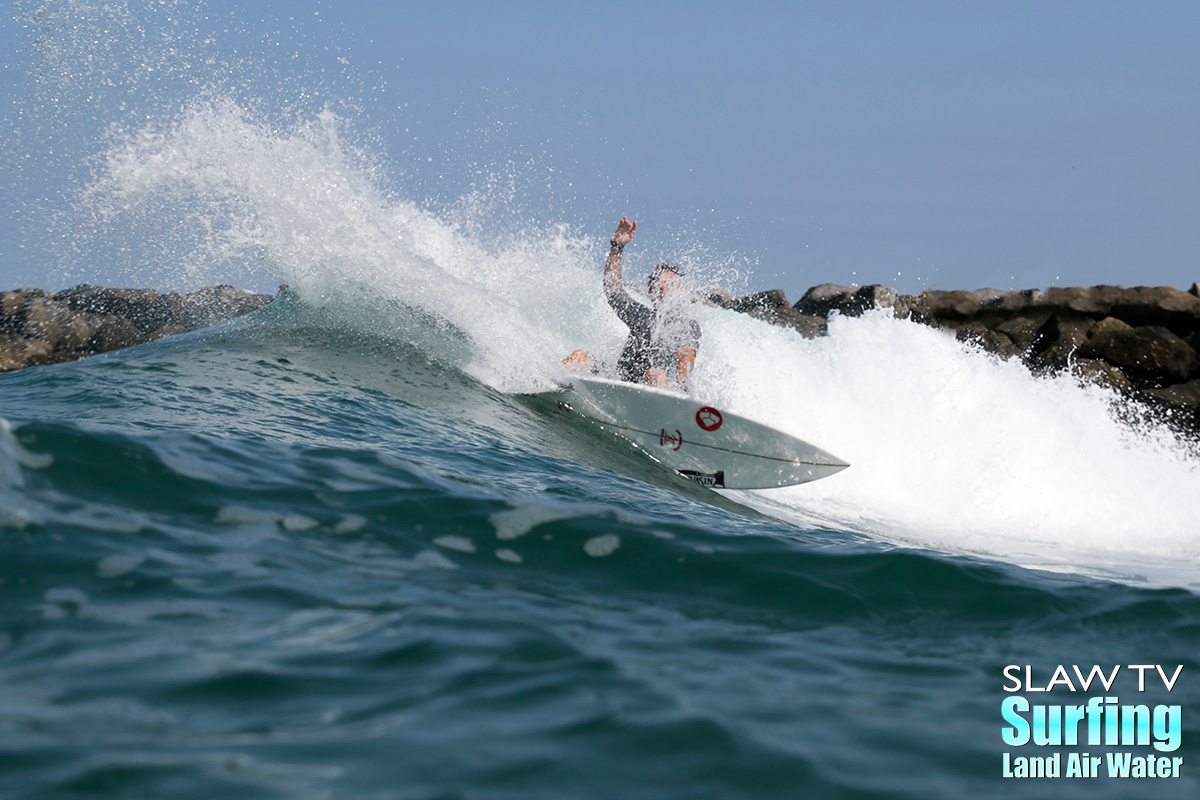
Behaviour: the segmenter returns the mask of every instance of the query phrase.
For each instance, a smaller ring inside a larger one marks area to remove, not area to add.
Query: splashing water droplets
[[[181,265],[193,280],[221,280],[235,269],[259,269],[296,290],[306,302],[341,308],[349,319],[368,319],[375,328],[403,329],[429,355],[449,360],[496,387],[512,388],[538,380],[530,374],[556,365],[571,333],[545,321],[572,317],[583,323],[573,335],[605,327],[591,245],[573,239],[565,226],[509,236],[503,245],[490,245],[476,221],[494,199],[481,191],[467,197],[449,222],[407,200],[392,198],[377,186],[378,160],[352,142],[347,121],[328,109],[286,128],[257,118],[228,97],[196,100],[174,121],[128,133],[110,147],[80,207],[87,210],[88,252],[108,248],[135,263]]]

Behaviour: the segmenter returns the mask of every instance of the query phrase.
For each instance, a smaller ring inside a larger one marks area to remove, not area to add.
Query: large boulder
[[[188,332],[188,329],[181,325],[167,325],[153,331],[146,335],[147,340],[155,340]]]
[[[801,313],[789,304],[782,290],[774,289],[749,295],[726,303],[725,307],[748,315],[776,326],[794,330],[807,338],[816,338],[827,334],[827,320],[823,317]]]
[[[1079,356],[1086,358],[1103,358],[1105,347],[1109,337],[1114,333],[1132,331],[1132,326],[1114,317],[1106,317],[1091,324],[1084,340],[1079,346]]]
[[[959,341],[972,342],[984,350],[1005,359],[1022,356],[1022,349],[1017,346],[1009,336],[994,329],[982,323],[973,321],[960,324],[955,331],[956,337]]]
[[[115,315],[105,315],[99,318],[99,322],[89,340],[87,349],[91,352],[98,353],[108,352],[136,345],[146,341],[145,337],[133,322],[123,317]]]
[[[53,356],[54,349],[49,343],[40,340],[9,336],[0,340],[0,372],[13,371],[40,364],[49,363]]]
[[[933,319],[929,313],[927,298],[923,295],[902,295],[898,296],[893,308],[893,315],[898,319],[905,319],[915,322],[931,325],[935,324]]]
[[[1027,309],[1016,313],[1006,321],[996,326],[996,330],[1009,336],[1017,347],[1024,353],[1032,351],[1040,336],[1042,328],[1053,316],[1053,312],[1047,310]]]
[[[1179,424],[1190,426],[1194,429],[1200,429],[1200,380],[1193,380],[1188,382],[1164,387],[1143,389],[1136,395],[1166,412],[1167,416]]]
[[[969,319],[982,309],[982,300],[976,292],[963,290],[953,291],[931,291],[926,293],[928,311],[937,321],[959,321]]]
[[[828,335],[828,321],[823,317],[802,314],[792,308],[775,308],[749,312],[752,316],[777,326],[794,330],[806,338],[813,339]]]
[[[53,297],[74,310],[101,315],[114,315],[126,318],[135,324],[140,331],[146,333],[168,325],[182,324],[181,297],[175,293],[163,294],[151,289],[115,289],[84,284],[56,293]]]
[[[0,373],[22,369],[25,365],[25,360],[19,349],[19,343],[23,341],[22,337],[7,331],[0,331]]]
[[[44,291],[39,289],[20,289],[18,290],[0,292],[0,332],[20,332],[24,325],[30,300],[37,298],[44,298],[49,295]]]
[[[260,294],[238,289],[228,284],[192,291],[181,298],[182,323],[187,329],[192,330],[210,325],[252,312],[272,302],[273,296]]]
[[[90,354],[115,350],[222,321],[253,311],[271,302],[275,297],[239,290],[227,285],[198,290],[182,298],[176,293],[163,293],[150,289],[113,289],[82,284],[52,295],[40,289],[24,289],[0,292],[0,372],[41,364],[52,364],[76,359]]]
[[[48,343],[52,350],[60,349],[69,336],[68,327],[74,315],[68,307],[45,296],[34,296],[29,299],[25,306],[22,333],[26,339],[38,340]]]
[[[58,349],[65,352],[74,352],[82,355],[86,355],[92,352],[93,337],[104,318],[98,315],[84,312],[74,314],[66,329],[66,337]]]
[[[756,293],[727,302],[726,307],[740,313],[749,313],[769,309],[792,309],[791,305],[787,300],[783,290],[775,289]]]
[[[1028,307],[1049,310],[1056,313],[1065,313],[1080,314],[1096,317],[1108,316],[1114,304],[1122,297],[1123,290],[1117,286],[1100,285],[1088,288],[1080,287],[1069,287],[1065,288],[1053,287],[1043,292],[1038,292],[1029,296]]]
[[[856,288],[834,284],[822,284],[810,288],[794,306],[795,310],[804,316],[827,317],[831,313],[836,312],[845,316],[860,316],[866,311],[878,308],[895,308],[899,297],[895,289],[877,284],[872,284]]]
[[[1067,368],[1081,346],[1086,341],[1088,333],[1094,324],[1093,318],[1084,314],[1064,308],[1059,310],[1039,329],[1037,337],[1034,343],[1032,360],[1036,366],[1052,370],[1059,370]]]
[[[1031,292],[1027,291],[998,290],[993,288],[984,288],[974,292],[980,299],[982,310],[1012,314],[1025,308],[1029,305]]]
[[[1083,382],[1092,383],[1106,388],[1125,393],[1132,392],[1134,388],[1133,384],[1121,370],[1101,359],[1087,358],[1076,358],[1071,361],[1070,366],[1071,373]]]
[[[1169,385],[1183,381],[1192,376],[1200,365],[1200,357],[1194,349],[1168,329],[1160,326],[1140,326],[1127,331],[1117,331],[1108,336],[1104,344],[1103,355],[1108,362],[1120,368],[1128,374]]]
[[[1165,387],[1146,389],[1139,392],[1144,396],[1151,398],[1161,404],[1177,408],[1200,408],[1200,379]]]
[[[825,321],[832,312],[854,317],[873,307],[891,307],[895,317],[935,326],[1002,358],[1017,356],[1034,371],[1070,371],[1084,381],[1093,382],[1158,405],[1190,409],[1180,397],[1189,397],[1190,390],[1178,389],[1200,377],[1200,281],[1187,292],[1169,287],[1136,287],[1128,289],[1110,285],[1022,290],[926,291],[918,295],[897,295],[893,289],[876,285],[860,288],[825,283],[812,287],[790,309],[781,291],[764,292],[733,300],[711,294],[710,301],[813,336],[825,333]]]
[[[794,305],[795,310],[802,314],[810,316],[827,317],[833,310],[844,314],[846,309],[857,306],[854,297],[856,290],[852,287],[826,283],[811,287]]]
[[[894,288],[876,284],[870,284],[861,287],[854,293],[854,299],[863,311],[877,309],[895,308],[899,295]]]
[[[1171,287],[1136,287],[1124,290],[1112,306],[1111,315],[1126,322],[1135,327],[1148,326],[1159,326],[1167,328],[1180,335],[1186,335],[1200,328],[1200,297]]]

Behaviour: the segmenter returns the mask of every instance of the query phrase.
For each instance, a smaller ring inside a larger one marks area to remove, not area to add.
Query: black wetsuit
[[[606,293],[608,301],[618,316],[629,328],[630,332],[617,364],[618,375],[624,381],[641,382],[647,369],[655,367],[664,369],[673,384],[677,379],[678,349],[686,347],[698,350],[701,333],[698,322],[679,313],[665,312],[645,305],[633,299],[624,288]]]

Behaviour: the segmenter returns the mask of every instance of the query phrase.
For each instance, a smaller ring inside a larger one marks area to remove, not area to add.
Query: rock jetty
[[[37,365],[60,363],[114,350],[197,329],[251,312],[271,302],[274,296],[249,292],[225,285],[200,289],[186,294],[164,293],[149,289],[114,289],[84,284],[52,294],[40,289],[26,289],[0,292],[0,373]]]
[[[709,291],[708,302],[795,330],[810,338],[825,335],[830,314],[857,316],[872,308],[892,309],[894,316],[938,328],[1004,359],[1018,359],[1039,375],[1068,371],[1082,381],[1096,382],[1142,402],[1170,421],[1200,433],[1200,283],[1186,292],[1173,287],[1102,287],[1035,290],[926,291],[919,295],[901,295],[891,288],[874,284],[858,288],[826,284],[812,287],[792,305],[780,290],[772,290],[734,299],[724,290]]]
[[[1004,359],[1018,359],[1036,374],[1069,372],[1078,379],[1103,385],[1144,403],[1164,418],[1200,434],[1200,283],[1186,292],[1176,288],[1103,286],[1028,290],[929,291],[907,296],[881,284],[857,287],[823,284],[811,288],[793,305],[778,288],[735,298],[725,288],[708,290],[706,302],[794,330],[811,339],[827,335],[829,315],[859,316],[871,309],[890,309],[894,316],[934,327]],[[52,294],[37,288],[0,292],[0,372],[69,361],[197,329],[254,311],[275,298],[222,285],[182,294],[145,289],[114,289],[84,284]]]

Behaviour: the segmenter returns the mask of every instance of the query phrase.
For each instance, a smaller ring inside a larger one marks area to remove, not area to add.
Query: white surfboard
[[[686,478],[712,488],[739,489],[764,489],[799,484],[830,476],[850,466],[846,462],[798,438],[679,393],[651,387],[591,377],[574,377],[561,391],[541,395],[559,409],[589,421],[619,437],[627,439],[656,460]]]

